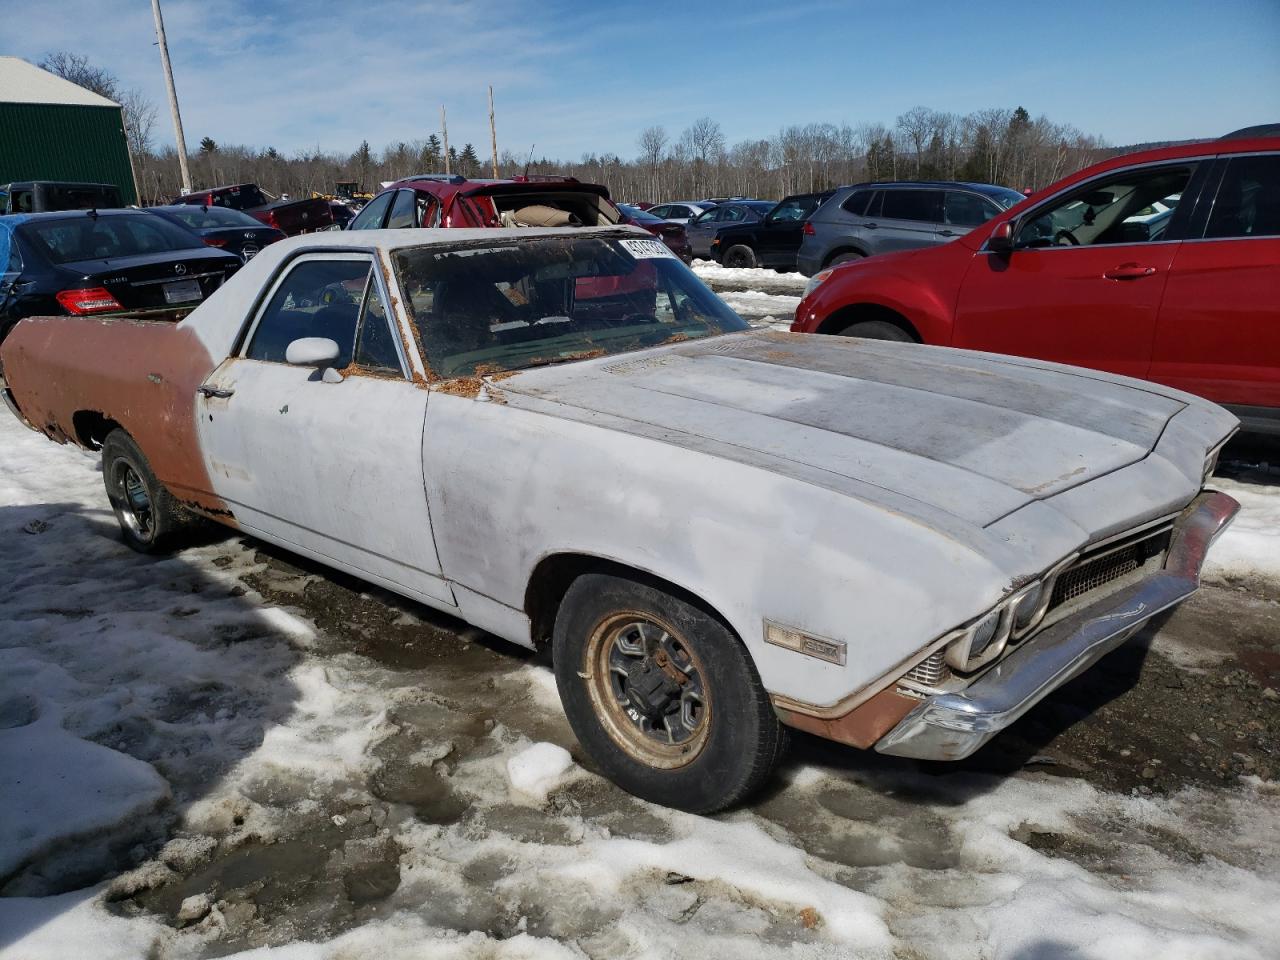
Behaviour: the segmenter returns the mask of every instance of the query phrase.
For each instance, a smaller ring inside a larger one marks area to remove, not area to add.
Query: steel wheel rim
[[[648,613],[624,612],[609,616],[593,630],[587,645],[584,672],[595,713],[612,739],[630,756],[652,767],[671,769],[689,764],[699,756],[710,734],[711,704],[705,667],[682,633]]]
[[[142,477],[132,464],[123,459],[116,461],[113,467],[113,484],[116,488],[120,519],[126,528],[133,536],[142,541],[149,541],[154,533],[154,511],[150,494]]]

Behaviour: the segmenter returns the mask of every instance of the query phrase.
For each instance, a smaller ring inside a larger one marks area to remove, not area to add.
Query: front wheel
[[[146,458],[131,436],[122,429],[114,429],[102,443],[102,465],[107,494],[127,545],[141,553],[160,553],[172,548],[190,523],[190,515],[176,501],[154,474]]]
[[[577,579],[566,593],[553,630],[553,656],[558,689],[570,723],[584,749],[605,775],[630,793],[653,802],[696,813],[711,813],[741,802],[764,783],[785,749],[785,735],[746,649],[725,625],[699,608],[653,585],[602,574],[588,574]]]
[[[723,262],[726,267],[735,268],[752,268],[758,265],[755,253],[749,246],[739,244],[731,247],[726,251],[723,257]]]
[[[912,343],[916,342],[905,330],[888,321],[875,320],[855,323],[839,331],[839,335],[844,336]]]

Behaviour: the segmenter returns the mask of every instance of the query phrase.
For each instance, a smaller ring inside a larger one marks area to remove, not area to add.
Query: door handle
[[[229,398],[235,393],[234,389],[226,388],[219,388],[205,384],[197,387],[197,392],[209,398]]]
[[[867,229],[878,229],[878,224],[874,222],[868,222],[863,224],[863,227]]]
[[[1103,275],[1105,279],[1120,280],[1138,279],[1156,274],[1156,267],[1138,265],[1130,263],[1121,265],[1106,271]]]
[[[948,237],[956,236],[958,234],[948,229],[949,230],[944,230],[938,231],[938,235]]]

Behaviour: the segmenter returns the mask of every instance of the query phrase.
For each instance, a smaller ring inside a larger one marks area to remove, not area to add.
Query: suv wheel
[[[711,813],[739,803],[763,784],[785,749],[786,737],[745,647],[723,623],[697,607],[650,584],[602,574],[586,574],[572,584],[563,601],[554,626],[553,659],[559,693],[574,734],[601,772],[627,791],[646,800],[695,813]]]
[[[749,246],[739,244],[731,247],[726,251],[723,257],[723,262],[726,267],[735,268],[753,268],[757,266],[757,261],[754,252]]]
[[[855,251],[848,251],[839,254],[832,258],[827,262],[826,267],[833,267],[842,264],[864,259],[864,255]]]
[[[909,333],[891,322],[878,320],[855,323],[839,331],[837,335],[844,336],[912,343],[916,342]]]

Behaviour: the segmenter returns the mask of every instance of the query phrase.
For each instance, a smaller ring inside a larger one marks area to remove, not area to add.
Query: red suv
[[[408,177],[396,182],[374,197],[348,225],[348,230],[425,227],[590,226],[605,226],[619,223],[623,216],[611,201],[607,187],[581,182],[572,177],[529,176],[500,180],[471,180],[455,175],[430,174]]]
[[[902,340],[1035,357],[1149,379],[1207,397],[1232,409],[1248,431],[1280,435],[1280,135],[1248,136],[1170,147],[1114,158],[1067,177],[951,243],[938,247],[878,256],[821,271],[812,277],[791,330]]]

